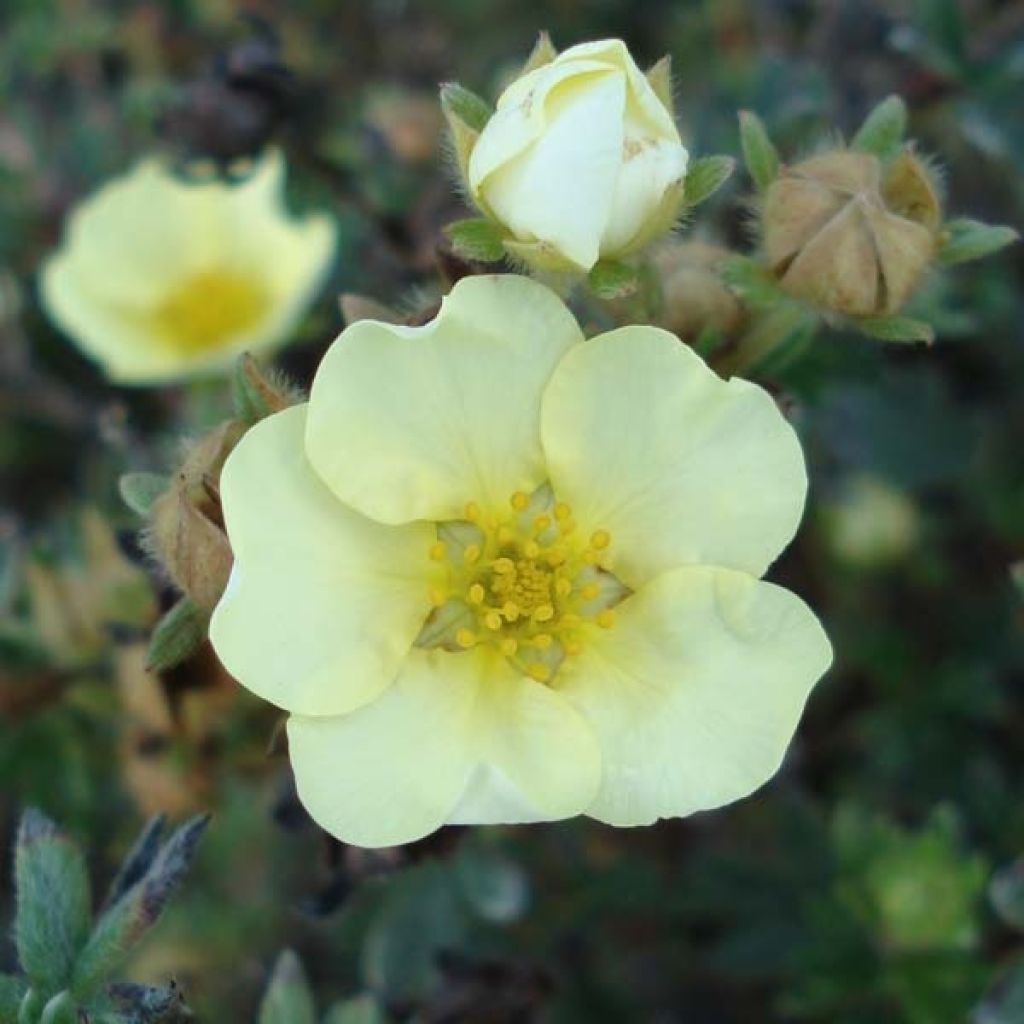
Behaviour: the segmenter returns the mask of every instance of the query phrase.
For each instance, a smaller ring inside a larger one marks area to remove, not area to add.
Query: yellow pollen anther
[[[590,543],[593,548],[597,550],[602,550],[608,547],[611,542],[611,535],[606,529],[600,529],[591,534]]]
[[[543,604],[536,608],[533,613],[533,617],[536,621],[541,622],[550,621],[554,616],[554,610],[552,606],[548,604]]]
[[[515,622],[519,617],[521,613],[521,610],[515,602],[509,601],[503,605],[501,610],[504,617],[510,622]]]
[[[524,491],[517,491],[511,496],[510,501],[511,505],[515,510],[520,511],[524,510],[529,505],[529,497]]]
[[[544,664],[540,662],[535,662],[528,665],[526,669],[527,674],[532,678],[540,682],[546,682],[550,677],[550,669]]]
[[[443,589],[439,587],[432,587],[429,592],[429,597],[432,604],[439,607],[447,601],[447,592]]]
[[[600,583],[592,582],[582,587],[580,591],[581,598],[585,600],[591,600],[599,596],[601,589]]]
[[[545,649],[551,646],[553,642],[553,638],[550,634],[542,633],[538,633],[532,639],[532,644],[539,649]]]
[[[572,656],[579,654],[582,648],[582,646],[578,640],[572,639],[562,639],[562,646],[566,654]]]
[[[485,591],[483,586],[478,583],[474,583],[470,588],[468,592],[469,601],[473,604],[482,604],[485,597]]]
[[[500,544],[504,545],[513,543],[516,538],[515,532],[507,526],[502,525],[497,532],[497,538]]]
[[[436,541],[430,546],[429,553],[429,557],[434,561],[441,561],[445,559],[447,555],[447,547],[445,543],[441,541]]]
[[[574,520],[570,519],[566,519],[559,522],[559,528],[560,532],[563,536],[567,536],[574,532],[576,528],[576,524]]]
[[[571,516],[571,510],[568,504],[564,502],[557,502],[553,508],[555,519],[561,522],[568,520]]]
[[[469,649],[475,645],[477,638],[475,633],[471,630],[467,628],[461,628],[456,632],[455,639],[457,644],[464,649]]]
[[[561,617],[560,624],[564,630],[574,628],[580,625],[583,619],[578,615],[573,613],[567,613]]]
[[[540,548],[536,541],[532,540],[527,540],[523,546],[523,551],[527,558],[534,559],[540,554]]]
[[[501,575],[509,574],[515,572],[515,565],[513,561],[506,557],[501,557],[492,562],[492,570]]]
[[[466,519],[474,524],[479,521],[481,517],[481,510],[479,505],[475,502],[471,501],[465,505],[464,512]]]
[[[480,558],[481,552],[480,546],[476,544],[470,544],[463,550],[463,560],[468,564],[474,564]]]
[[[613,627],[615,620],[615,612],[611,609],[603,609],[596,617],[597,624],[602,628],[607,629]]]
[[[546,514],[540,514],[534,520],[534,529],[539,533],[547,529],[551,526],[552,520],[550,516]]]
[[[556,580],[555,587],[555,592],[560,597],[566,597],[572,592],[572,584],[570,580],[564,577],[560,577]]]
[[[501,614],[497,611],[491,611],[488,612],[484,618],[484,622],[488,629],[495,631],[500,630],[503,624],[503,620]]]
[[[518,641],[513,637],[504,637],[500,642],[499,646],[502,654],[508,657],[510,657],[516,653],[518,649]]]

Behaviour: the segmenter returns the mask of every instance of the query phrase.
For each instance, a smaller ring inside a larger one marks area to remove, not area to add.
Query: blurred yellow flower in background
[[[626,327],[586,341],[572,314],[552,291],[521,276],[464,278],[447,296],[436,319],[421,328],[361,320],[343,333],[320,365],[308,402],[264,419],[246,434],[226,462],[221,479],[223,511],[236,562],[225,594],[214,613],[210,637],[225,666],[248,688],[290,712],[289,746],[300,798],[317,821],[344,841],[376,847],[417,839],[444,824],[551,820],[583,813],[615,825],[643,824],[731,802],[760,786],[780,764],[810,690],[832,660],[829,643],[814,615],[794,594],[758,579],[792,537],[803,512],[807,478],[798,439],[766,391],[741,379],[724,382],[671,334],[653,327]]]
[[[128,384],[153,384],[223,369],[241,352],[265,350],[283,344],[327,275],[335,245],[335,226],[328,216],[292,217],[284,206],[285,162],[280,152],[273,151],[260,160],[249,177],[237,183],[182,181],[157,159],[147,159],[126,175],[108,183],[71,213],[60,249],[44,264],[41,296],[52,319],[115,381]]]

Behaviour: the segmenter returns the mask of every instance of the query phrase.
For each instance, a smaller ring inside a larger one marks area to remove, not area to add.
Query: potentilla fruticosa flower
[[[795,533],[805,501],[806,473],[797,437],[765,390],[739,379],[724,382],[670,333],[651,327],[624,327],[586,341],[570,311],[551,290],[522,276],[464,278],[447,296],[435,321],[418,328],[362,320],[343,331],[317,371],[309,403],[278,413],[252,428],[228,458],[221,480],[223,511],[236,562],[227,589],[212,618],[211,639],[228,670],[255,693],[288,711],[289,750],[300,797],[315,820],[343,841],[373,847],[410,841],[448,823],[527,822],[585,814],[614,825],[635,825],[718,806],[751,793],[777,770],[812,686],[831,662],[829,642],[813,613],[792,593],[758,579]]]
[[[61,246],[47,262],[42,273],[42,298],[51,317],[114,381],[130,384],[153,384],[223,369],[241,352],[267,350],[285,342],[324,279],[333,257],[336,230],[330,218],[322,215],[294,218],[284,206],[285,161],[278,151],[270,151],[244,180],[191,182],[178,178],[160,159],[147,159],[126,175],[110,182],[72,211]]]
[[[681,210],[688,157],[670,110],[620,40],[604,40],[571,47],[515,80],[500,97],[494,114],[462,155],[469,192],[482,211],[507,229],[520,244],[505,246],[532,265],[555,270],[587,271],[601,258],[620,259],[669,230]]]

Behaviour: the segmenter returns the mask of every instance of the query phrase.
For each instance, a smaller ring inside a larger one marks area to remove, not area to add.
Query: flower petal
[[[529,679],[520,678],[493,652],[481,649],[458,654],[412,650],[394,685],[370,705],[344,716],[312,719],[294,715],[289,722],[290,753],[300,797],[314,818],[341,840],[366,846],[392,845],[420,838],[446,822],[483,823],[549,819],[578,813],[592,802],[601,775],[596,740],[578,712],[564,698]]]
[[[566,662],[560,672],[561,692],[580,709],[597,732],[603,755],[602,791],[587,814],[614,825],[634,825],[720,806],[746,796],[777,771],[810,691],[831,662],[831,647],[817,619],[801,600],[784,589],[727,569],[695,567],[675,570],[656,579],[618,606],[616,626],[608,631],[594,631],[579,656]]]
[[[803,510],[807,480],[798,438],[765,390],[742,379],[720,380],[694,352],[669,333],[652,327],[628,327],[604,334],[568,352],[554,373],[543,399],[541,433],[555,494],[570,504],[578,521],[589,529],[604,528],[612,533],[608,567],[633,588],[663,571],[685,564],[716,564],[760,575],[794,535]]]
[[[600,777],[600,756],[594,733],[573,706],[554,689],[514,672],[503,657],[483,652],[478,655],[482,680],[479,694],[476,721],[480,762],[448,821],[466,823],[505,823],[560,819],[581,813],[594,800]]]
[[[380,522],[399,523],[421,518],[437,521],[462,518],[467,501],[503,507],[514,490],[534,490],[546,477],[539,435],[540,396],[552,370],[565,351],[583,337],[571,313],[550,289],[517,275],[469,277],[456,284],[435,320],[423,327],[410,328],[363,320],[348,327],[327,353],[313,383],[306,443],[308,456],[317,472],[340,499]]]
[[[303,449],[307,407],[298,405],[259,422],[243,438],[227,460],[221,478],[221,498],[235,561],[227,591],[215,610],[211,624],[211,640],[226,668],[254,693],[287,710],[308,715],[335,715],[365,704],[391,684],[430,610],[430,575],[436,571],[427,554],[435,533],[427,523],[385,528],[344,506],[322,483],[307,463]]]
[[[471,658],[442,652],[412,650],[394,685],[372,703],[348,715],[325,718],[290,717],[288,724],[289,752],[300,799],[315,820],[341,841],[367,847],[395,845],[419,839],[444,824],[473,768],[473,716],[477,684]]]

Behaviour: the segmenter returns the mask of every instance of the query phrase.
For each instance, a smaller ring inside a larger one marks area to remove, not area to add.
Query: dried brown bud
[[[718,246],[699,242],[670,243],[658,249],[651,260],[661,280],[664,306],[660,320],[663,325],[684,340],[695,341],[705,329],[713,329],[728,338],[742,326],[745,319],[744,308],[733,291],[727,286],[717,270],[730,251]]]
[[[920,280],[936,251],[941,215],[937,195],[922,162],[907,148],[886,169],[875,155],[838,148],[785,168],[765,193],[762,212],[763,247],[767,263],[786,291],[821,308],[855,317],[884,316],[897,312]]]
[[[212,610],[222,594],[232,565],[232,552],[225,532],[219,497],[219,479],[225,460],[246,430],[246,425],[238,420],[228,420],[216,427],[189,450],[182,466],[174,476],[166,492],[153,502],[147,538],[150,548],[165,569],[172,582],[202,610]]]

